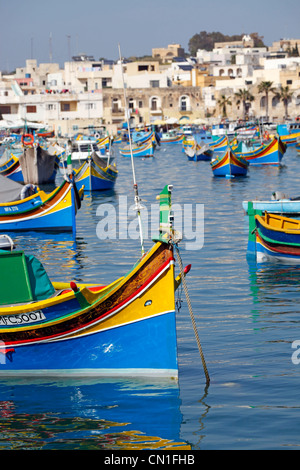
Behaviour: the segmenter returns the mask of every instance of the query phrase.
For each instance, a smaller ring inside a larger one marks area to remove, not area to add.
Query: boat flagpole
[[[133,185],[135,196],[135,209],[137,212],[140,232],[141,244],[142,256],[145,253],[144,246],[143,230],[142,229],[141,212],[142,206],[140,203],[140,198],[138,192],[138,186],[136,180],[135,170],[134,163],[132,148],[132,142],[131,138],[129,118],[128,113],[127,100],[125,86],[123,70],[123,65],[121,53],[120,44],[118,46],[119,50],[119,54],[121,69],[123,88],[125,108],[125,114],[127,125],[128,131],[129,145],[130,149],[131,161],[133,177]]]

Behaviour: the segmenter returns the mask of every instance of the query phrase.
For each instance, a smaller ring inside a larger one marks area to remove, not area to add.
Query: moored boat
[[[71,180],[65,181],[58,187],[48,194],[31,184],[25,186],[1,176],[0,177],[1,188],[0,195],[0,232],[35,231],[72,231],[75,235],[76,231],[76,225],[75,216],[81,204],[79,195],[76,187]]]
[[[261,145],[256,149],[252,151],[241,153],[234,151],[236,155],[241,156],[251,165],[270,165],[279,166],[284,155],[286,151],[286,146],[281,140],[281,138],[273,137],[269,143]]]
[[[257,262],[264,262],[268,261],[272,262],[293,263],[300,263],[300,220],[289,218],[266,212],[262,216],[262,213],[253,209],[250,204],[248,211],[249,220],[248,254],[255,256]]]
[[[74,180],[78,190],[84,185],[84,191],[94,191],[109,190],[114,188],[118,174],[117,168],[115,164],[110,165],[107,161],[100,158],[94,154],[92,156],[87,158],[80,168],[74,170]]]
[[[199,144],[195,143],[194,146],[188,146],[184,147],[184,151],[190,161],[206,161],[204,160],[210,161],[212,157],[214,152],[212,148],[210,148],[209,144],[203,145],[202,148]]]
[[[59,165],[59,158],[56,154],[51,154],[39,145],[34,143],[33,136],[24,134],[21,139],[24,145],[24,150],[22,154],[20,154],[19,159],[22,171],[24,183],[27,184],[41,184],[54,182]],[[26,136],[33,138],[28,142],[23,139]]]
[[[26,254],[22,251],[0,251],[0,277],[1,275],[0,308],[1,365],[0,375],[37,376],[136,376],[160,376],[176,378],[178,373],[175,309],[174,291],[180,282],[180,274],[175,280],[173,247],[174,235],[171,223],[165,223],[171,210],[171,187],[167,185],[160,195],[161,215],[160,232],[152,248],[136,262],[130,272],[106,286],[96,284],[76,284],[71,279],[63,283],[51,282],[41,263],[35,258]]]
[[[242,205],[245,212],[248,213],[249,206],[251,209],[258,210],[264,212],[266,211],[272,213],[283,214],[288,215],[296,214],[300,214],[300,197],[291,198],[283,194],[274,191],[270,200],[263,200],[243,201]]]
[[[185,137],[183,133],[182,134],[178,134],[173,132],[168,132],[162,134],[160,141],[163,144],[180,144],[183,142],[184,138]]]
[[[154,147],[152,141],[153,140],[149,140],[145,143],[140,145],[135,144],[129,145],[119,149],[121,155],[125,157],[131,157],[131,151],[133,157],[152,157],[154,154]]]
[[[11,154],[10,158],[6,161],[1,164],[0,167],[0,175],[4,176],[14,181],[19,182],[24,182],[24,179],[19,159],[15,155]]]
[[[214,176],[218,176],[225,177],[229,178],[239,176],[246,176],[248,169],[248,163],[244,158],[234,154],[228,146],[226,152],[214,159],[210,162]]]
[[[210,142],[210,147],[212,148],[214,152],[222,152],[226,150],[228,146],[228,138],[227,136],[223,136],[216,140],[211,143]]]

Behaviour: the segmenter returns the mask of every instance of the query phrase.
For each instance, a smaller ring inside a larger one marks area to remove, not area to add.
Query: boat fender
[[[31,196],[37,192],[37,189],[35,185],[32,184],[28,184],[23,187],[20,195],[21,199],[23,199],[27,198]]]
[[[100,139],[100,134],[99,133],[95,133],[94,135],[95,139]]]
[[[189,273],[190,270],[192,265],[190,264],[188,265],[184,268],[184,273],[185,275]]]
[[[34,136],[31,134],[23,134],[21,138],[21,143],[22,141],[23,145],[32,145],[34,142]],[[24,139],[28,138],[31,140],[26,140]]]

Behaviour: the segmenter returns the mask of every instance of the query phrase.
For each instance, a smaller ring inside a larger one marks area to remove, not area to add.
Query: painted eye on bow
[[[144,305],[144,306],[148,306],[152,304],[152,300],[147,300]]]

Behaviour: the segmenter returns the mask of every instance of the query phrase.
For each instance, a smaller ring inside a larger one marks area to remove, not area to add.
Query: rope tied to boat
[[[202,348],[199,337],[195,320],[189,295],[186,281],[183,266],[182,261],[177,244],[174,244],[179,265],[181,276],[181,280],[187,301],[188,306],[195,335],[202,363],[206,379],[206,384],[209,385],[210,381],[210,379],[205,360]]]

